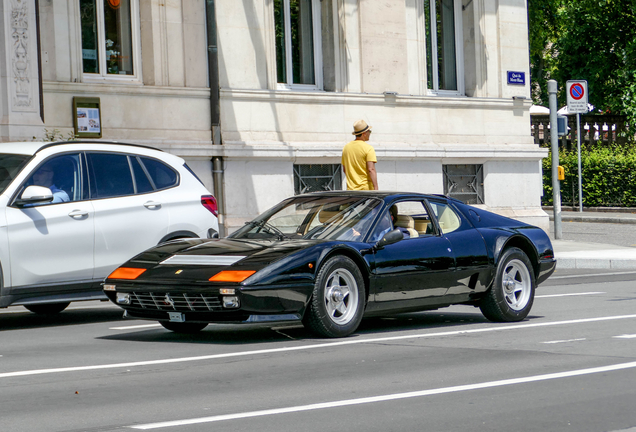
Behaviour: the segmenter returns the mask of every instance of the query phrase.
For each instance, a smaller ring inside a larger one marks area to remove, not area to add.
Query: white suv
[[[21,142],[0,144],[0,306],[21,305],[36,313],[54,313],[63,310],[71,301],[105,299],[100,285],[104,278],[122,263],[151,246],[178,238],[209,238],[218,236],[217,202],[181,158],[158,150],[136,145],[102,142],[72,141],[51,143]]]

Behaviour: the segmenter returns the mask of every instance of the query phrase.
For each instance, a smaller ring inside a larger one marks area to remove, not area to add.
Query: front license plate
[[[172,322],[185,322],[185,318],[184,314],[177,312],[168,312],[169,316],[169,321]]]

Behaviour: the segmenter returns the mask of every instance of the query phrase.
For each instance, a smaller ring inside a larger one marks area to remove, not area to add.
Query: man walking
[[[346,178],[348,190],[378,190],[377,175],[375,167],[377,160],[374,148],[366,142],[370,139],[371,127],[363,120],[357,120],[354,124],[354,131],[351,133],[356,136],[354,140],[345,145],[342,155],[342,165]]]

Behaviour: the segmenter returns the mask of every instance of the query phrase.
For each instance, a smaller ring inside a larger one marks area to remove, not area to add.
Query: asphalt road
[[[631,247],[636,247],[636,225],[630,224],[600,223],[576,222],[562,222],[562,227],[563,240],[575,241],[579,242],[608,244]],[[554,222],[550,220],[550,236],[554,240]]]
[[[522,323],[502,324],[487,322],[476,308],[459,307],[364,321],[359,332],[347,339],[316,339],[299,326],[264,327],[210,326],[195,336],[181,336],[169,332],[151,322],[121,320],[121,310],[106,303],[81,303],[55,317],[38,317],[18,307],[0,311],[0,431],[123,431],[146,430],[177,431],[507,431],[618,431],[636,427],[636,272],[561,271],[539,289],[530,318]]]

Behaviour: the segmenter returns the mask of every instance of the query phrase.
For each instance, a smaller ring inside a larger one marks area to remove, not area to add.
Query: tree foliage
[[[636,119],[636,0],[528,0],[531,68],[531,80],[533,87],[533,99],[536,104],[548,105],[547,84],[548,79],[555,79],[559,86],[558,102],[565,105],[565,84],[567,80],[587,80],[589,102],[601,111],[627,115],[632,125]]]

